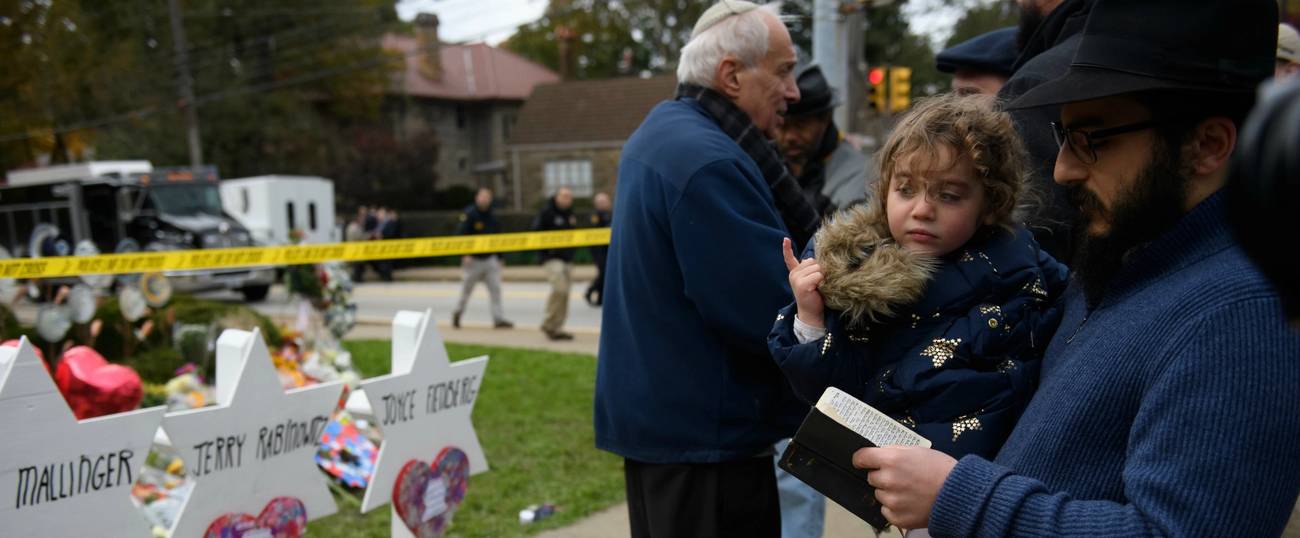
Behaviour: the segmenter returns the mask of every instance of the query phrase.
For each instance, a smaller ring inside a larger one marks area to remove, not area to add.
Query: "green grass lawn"
[[[622,501],[624,493],[620,458],[595,449],[592,422],[592,400],[595,376],[595,359],[588,355],[469,345],[446,344],[452,361],[484,355],[491,356],[473,412],[473,421],[491,470],[471,477],[465,501],[458,509],[448,536],[485,537],[518,536],[569,524],[591,513]],[[361,492],[344,493],[340,488],[335,491],[340,513],[311,523],[307,529],[312,537],[387,537],[390,532],[390,508],[384,507],[363,515],[359,513]],[[345,341],[345,345],[352,353],[356,369],[366,378],[387,373],[390,365],[390,342],[380,340]],[[518,512],[529,505],[550,501],[558,506],[557,514],[541,522],[522,526],[518,521]]]

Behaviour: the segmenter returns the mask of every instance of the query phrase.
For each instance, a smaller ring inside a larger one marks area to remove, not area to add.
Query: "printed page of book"
[[[932,444],[929,440],[869,405],[835,387],[829,387],[821,396],[815,407],[826,416],[857,433],[878,447],[893,446],[920,446],[929,448]]]

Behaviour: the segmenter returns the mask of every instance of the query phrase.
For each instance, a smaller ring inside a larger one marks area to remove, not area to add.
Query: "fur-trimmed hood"
[[[913,304],[922,298],[926,286],[939,265],[939,259],[911,252],[899,245],[889,234],[885,216],[877,209],[864,204],[836,212],[814,236],[815,256],[825,278],[818,288],[828,307],[843,312],[847,325],[856,325],[863,322],[876,322],[895,316],[901,307]]]

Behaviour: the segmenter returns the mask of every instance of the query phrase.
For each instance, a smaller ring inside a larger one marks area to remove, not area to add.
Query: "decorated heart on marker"
[[[394,486],[392,502],[398,515],[411,532],[420,538],[440,538],[450,525],[455,511],[464,500],[469,476],[469,461],[466,453],[455,447],[444,447],[430,465],[418,460],[409,460],[399,473]]]
[[[301,501],[292,497],[278,497],[271,500],[256,518],[248,514],[240,514],[230,513],[222,515],[212,522],[204,534],[204,538],[299,538],[306,530],[307,516],[305,507]]]

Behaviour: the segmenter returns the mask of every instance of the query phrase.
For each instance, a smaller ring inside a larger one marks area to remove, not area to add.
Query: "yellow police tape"
[[[97,274],[113,274],[200,270],[258,266],[274,266],[321,263],[331,261],[355,261],[431,257],[606,245],[610,239],[609,227],[575,230],[434,237],[323,244],[145,252],[126,254],[5,259],[0,261],[0,278],[49,278]]]

